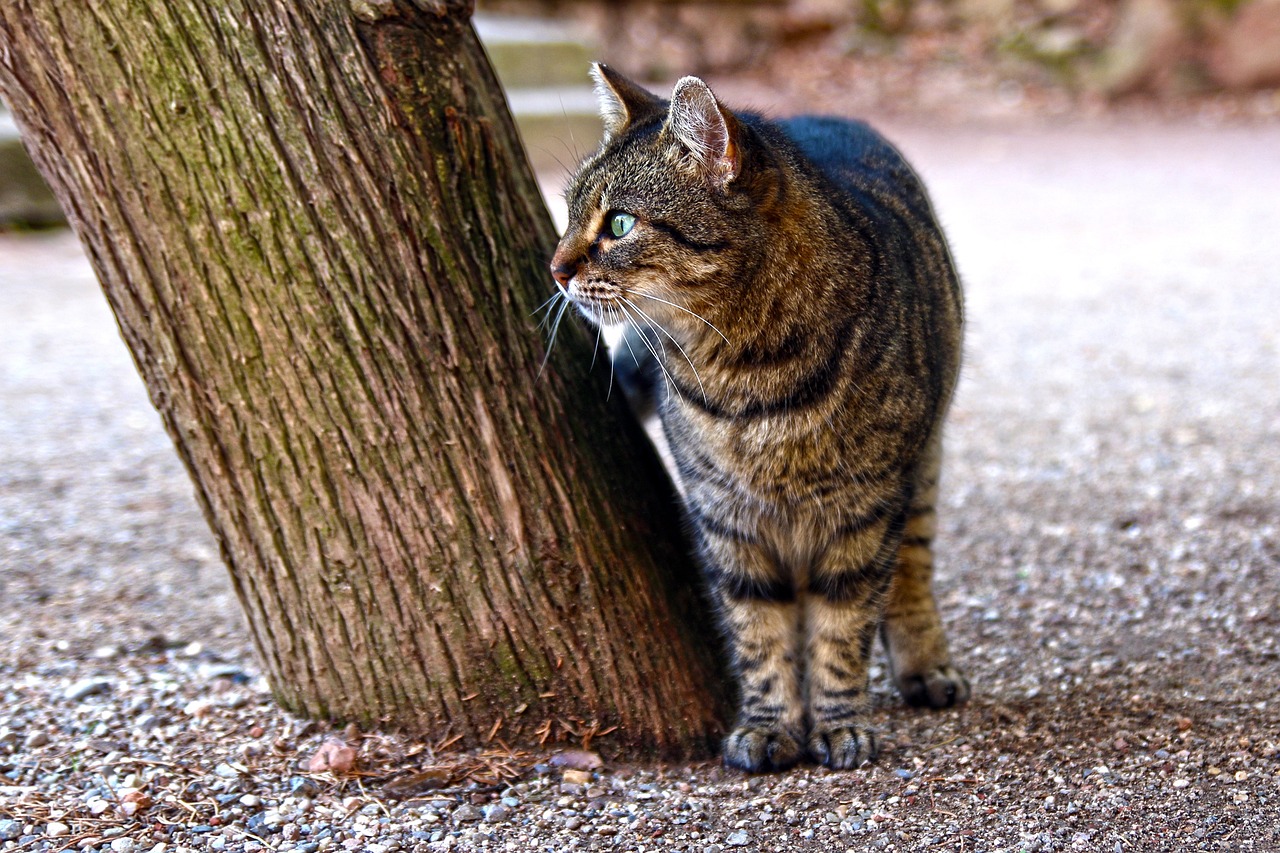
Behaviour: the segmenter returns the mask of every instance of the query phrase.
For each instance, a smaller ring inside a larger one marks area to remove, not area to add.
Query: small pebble
[[[482,820],[484,816],[482,812],[474,806],[467,804],[463,804],[453,811],[453,819],[458,822],[469,822]]]
[[[745,830],[737,830],[726,837],[726,843],[731,846],[740,847],[747,846],[750,842],[750,838]]]
[[[115,853],[134,853],[137,845],[133,838],[126,836],[119,836],[110,843],[110,849]]]
[[[42,730],[37,730],[28,734],[23,743],[24,748],[30,749],[42,747],[48,744],[50,740],[48,733]]]
[[[70,827],[64,823],[54,821],[47,824],[45,830],[45,836],[55,838],[67,835],[70,831]]]
[[[591,773],[585,770],[565,769],[562,775],[562,781],[569,784],[581,786],[591,783]]]
[[[0,819],[0,841],[10,841],[18,839],[22,835],[23,826],[22,822],[14,819]]]
[[[91,678],[78,681],[67,687],[63,694],[65,699],[69,701],[79,701],[93,695],[98,695],[111,691],[112,683],[108,680],[97,678]]]
[[[306,777],[296,776],[290,778],[290,792],[291,796],[298,797],[313,798],[319,795],[320,790],[319,786],[314,781]]]

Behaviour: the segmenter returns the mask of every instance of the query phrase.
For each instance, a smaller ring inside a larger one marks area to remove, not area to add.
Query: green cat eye
[[[614,237],[619,238],[626,236],[634,227],[636,220],[636,216],[626,213],[615,213],[610,219],[609,227],[611,232]]]

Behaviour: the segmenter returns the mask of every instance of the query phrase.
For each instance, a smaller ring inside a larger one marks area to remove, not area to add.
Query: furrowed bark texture
[[[718,734],[719,691],[708,616],[701,615],[671,496],[654,458],[615,396],[606,402],[603,370],[590,375],[591,337],[567,323],[539,380],[545,342],[533,314],[550,292],[545,265],[555,239],[502,97],[462,4],[400,0],[286,3],[263,0],[9,0],[0,6],[0,87],[89,253],[133,356],[195,485],[224,554],[278,701],[301,714],[399,727],[475,745],[495,735],[510,743],[567,738],[617,726],[602,746],[696,755]]]

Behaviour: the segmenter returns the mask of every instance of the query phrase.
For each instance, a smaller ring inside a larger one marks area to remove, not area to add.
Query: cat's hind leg
[[[895,683],[904,699],[911,705],[939,708],[963,703],[970,697],[970,685],[962,672],[953,665],[932,590],[933,542],[936,531],[936,504],[941,455],[940,437],[935,435],[917,472],[914,491],[908,509],[884,616],[882,633]]]

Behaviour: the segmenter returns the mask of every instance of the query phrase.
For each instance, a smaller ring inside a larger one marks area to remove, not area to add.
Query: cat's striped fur
[[[852,768],[875,756],[875,736],[865,723],[869,658],[877,631],[882,632],[898,688],[911,704],[945,707],[968,698],[969,684],[952,664],[930,587],[942,420],[958,373],[962,323],[961,293],[948,250],[920,181],[895,150],[863,123],[808,117],[777,123],[727,110],[696,77],[679,81],[670,101],[657,98],[605,66],[595,69],[607,129],[602,148],[579,168],[568,189],[569,225],[551,265],[562,291],[594,322],[630,324],[615,359],[624,376],[654,392],[739,683],[741,712],[723,747],[727,764],[755,771],[788,766],[807,753],[834,768]]]

